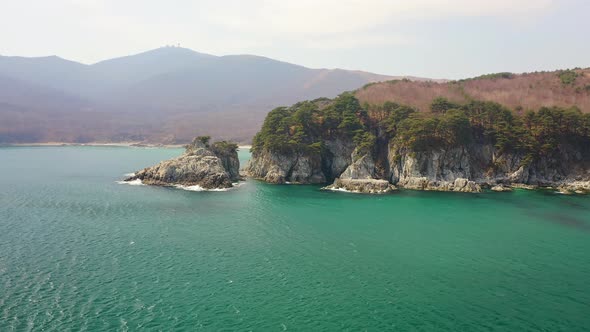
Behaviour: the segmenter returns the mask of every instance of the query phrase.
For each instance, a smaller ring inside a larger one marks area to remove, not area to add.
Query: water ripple
[[[439,331],[540,330],[589,330],[590,290],[586,282],[590,273],[588,232],[590,201],[582,197],[547,196],[541,193],[517,191],[508,195],[457,195],[441,193],[402,192],[377,198],[327,194],[312,186],[274,186],[250,180],[237,190],[220,193],[189,192],[162,188],[121,186],[113,182],[130,169],[138,169],[170,156],[168,150],[60,148],[35,150],[34,158],[28,150],[0,151],[0,179],[3,187],[0,197],[0,331],[129,330],[435,330]],[[46,167],[35,172],[21,168],[32,160]]]

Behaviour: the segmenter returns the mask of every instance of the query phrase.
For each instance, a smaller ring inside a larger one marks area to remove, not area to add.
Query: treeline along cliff
[[[585,192],[590,190],[590,114],[585,114],[575,107],[544,107],[534,110],[512,110],[496,102],[471,100],[460,103],[441,97],[434,98],[427,109],[419,109],[389,101],[379,104],[360,103],[353,93],[345,93],[334,99],[319,99],[297,103],[293,106],[276,108],[268,114],[260,131],[253,140],[252,159],[246,167],[248,175],[273,183],[332,183],[330,188],[364,192],[385,192],[400,187],[411,189],[474,192],[487,188],[506,190],[513,186],[537,186],[558,188],[565,192]]]

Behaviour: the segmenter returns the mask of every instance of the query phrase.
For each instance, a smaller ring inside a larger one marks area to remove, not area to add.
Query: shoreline
[[[43,142],[41,143],[12,143],[0,144],[0,146],[5,147],[51,147],[74,146],[82,146],[105,147],[151,147],[174,148],[180,148],[184,146],[184,144],[156,144],[136,142],[126,142],[110,143],[96,142],[82,143],[60,142]]]
[[[45,142],[41,143],[6,143],[0,144],[0,147],[53,147],[76,146],[104,147],[127,147],[150,148],[184,148],[186,144],[168,144],[152,143],[130,142],[108,143],[95,142],[85,143],[57,142]],[[238,149],[250,149],[252,145],[238,145]]]

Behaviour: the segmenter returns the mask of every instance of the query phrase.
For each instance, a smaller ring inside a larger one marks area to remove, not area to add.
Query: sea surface
[[[319,186],[271,185],[251,180],[228,192],[198,192],[169,188],[117,184],[126,174],[182,153],[179,149],[107,147],[0,147],[0,331],[431,331],[590,331],[590,196],[565,196],[546,191],[470,194],[405,191],[376,196],[321,191]],[[240,151],[242,162],[248,158],[248,151]]]

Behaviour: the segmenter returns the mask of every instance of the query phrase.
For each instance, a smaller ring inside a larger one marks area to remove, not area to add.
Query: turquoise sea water
[[[0,331],[114,331],[119,330],[292,331],[590,331],[590,196],[563,196],[547,192],[518,191],[511,193],[460,194],[404,191],[382,196],[370,196],[320,191],[318,186],[274,186],[251,180],[229,192],[192,192],[176,189],[116,184],[125,174],[181,153],[179,149],[152,149],[105,147],[21,147],[0,149]],[[247,152],[241,152],[242,161],[248,158]]]

